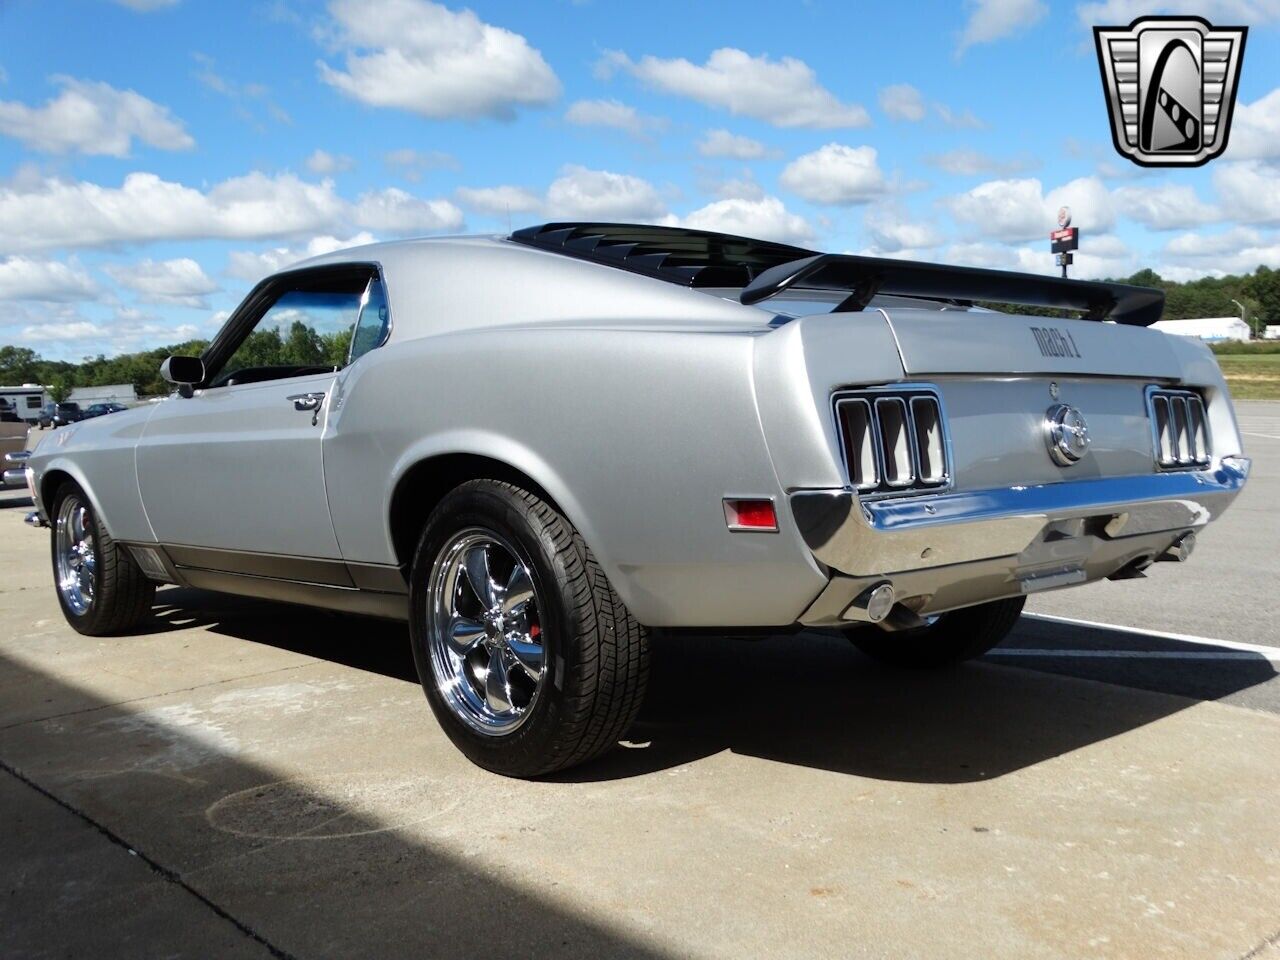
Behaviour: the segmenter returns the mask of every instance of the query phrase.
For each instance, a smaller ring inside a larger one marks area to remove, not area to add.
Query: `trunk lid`
[[[905,372],[909,377],[974,374],[1017,376],[1048,374],[1093,377],[1117,377],[1172,380],[1180,377],[1181,365],[1165,335],[1148,329],[1111,323],[973,311],[967,312],[890,308],[883,311],[894,334]]]

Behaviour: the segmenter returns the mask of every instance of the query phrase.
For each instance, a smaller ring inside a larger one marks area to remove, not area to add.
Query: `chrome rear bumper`
[[[789,496],[796,527],[817,560],[833,570],[833,581],[801,619],[806,623],[836,623],[855,618],[844,614],[850,602],[871,583],[890,579],[902,604],[914,612],[928,614],[1008,596],[1094,580],[1157,558],[1174,542],[1212,521],[1232,502],[1244,484],[1250,466],[1247,457],[1225,458],[1215,470],[1173,472],[864,502],[851,490],[805,490]]]

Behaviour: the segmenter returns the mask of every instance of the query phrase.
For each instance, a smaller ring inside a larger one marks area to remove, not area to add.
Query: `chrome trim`
[[[88,614],[93,605],[97,584],[97,540],[89,507],[76,492],[62,498],[54,529],[54,558],[57,589],[68,609],[78,618]]]
[[[1247,471],[1225,461],[1216,471],[1183,471],[1115,478],[1089,479],[1059,483],[864,501],[851,489],[801,490],[789,495],[797,528],[817,560],[831,568],[853,576],[876,576],[1023,553],[1052,523],[1069,519],[1099,519],[1098,534],[1113,540],[1167,531],[1185,531],[1205,525],[1234,499],[1243,485]]]
[[[1163,387],[1155,384],[1148,384],[1144,391],[1144,400],[1153,444],[1152,457],[1156,468],[1161,471],[1183,471],[1208,467],[1212,462],[1214,444],[1208,412],[1208,405],[1200,394],[1193,390]],[[1157,403],[1165,403],[1170,427],[1170,457],[1162,458],[1160,430],[1156,410]],[[1183,411],[1183,419],[1187,426],[1188,445],[1191,449],[1188,456],[1181,449],[1175,429],[1175,404],[1180,404]],[[1193,405],[1198,406],[1200,419],[1204,431],[1206,450],[1199,450],[1192,424],[1190,412]]]
[[[15,451],[5,454],[4,458],[6,462],[13,463],[23,463],[31,457],[33,451],[25,450]]]
[[[386,285],[383,279],[382,268],[380,263],[369,261],[376,267],[376,272],[370,279],[362,296],[360,309],[355,323],[352,328],[352,337],[344,367],[349,366],[364,356],[383,346],[390,340],[392,329],[394,325],[394,314],[391,307]],[[381,287],[388,314],[386,327],[379,342],[370,348],[358,357],[353,357],[352,352],[356,342],[355,333],[363,316],[364,309],[367,305],[371,286],[377,282]]]
[[[919,380],[870,386],[844,387],[834,391],[831,399],[833,416],[845,479],[850,490],[857,489],[864,500],[935,494],[950,489],[954,481],[952,437],[941,390],[936,384]],[[860,402],[869,406],[876,474],[876,484],[855,484],[849,459],[850,453],[840,412],[842,404]],[[878,405],[885,400],[895,400],[904,406],[911,479],[909,483],[888,482]],[[915,423],[916,399],[927,398],[936,404],[943,462],[941,480],[922,479],[919,458],[919,440]]]
[[[4,485],[9,486],[17,486],[26,484],[26,468],[24,467],[5,469],[2,475]]]

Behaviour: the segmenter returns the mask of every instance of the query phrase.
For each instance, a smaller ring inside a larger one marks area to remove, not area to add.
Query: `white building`
[[[1280,325],[1271,324],[1266,326],[1262,334],[1262,338],[1268,340],[1280,340]]]
[[[82,409],[94,404],[111,402],[125,404],[131,404],[136,403],[138,399],[134,384],[116,384],[109,385],[73,388],[67,400],[77,403]]]
[[[1167,333],[1197,338],[1205,342],[1228,341],[1239,341],[1246,342],[1251,339],[1251,329],[1240,317],[1227,317],[1187,319],[1177,320],[1161,320],[1152,325],[1152,329]]]

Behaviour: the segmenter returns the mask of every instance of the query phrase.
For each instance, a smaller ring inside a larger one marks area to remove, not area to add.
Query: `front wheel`
[[[1009,633],[1020,616],[1025,603],[1025,596],[991,602],[942,614],[922,629],[888,633],[877,628],[860,627],[849,632],[849,640],[865,654],[875,660],[898,667],[924,669],[943,667],[981,656],[1000,643]]]
[[[429,703],[446,734],[467,757],[480,766],[507,776],[534,777],[578,765],[610,749],[633,722],[643,698],[648,668],[648,637],[614,592],[580,535],[557,510],[530,492],[505,482],[478,480],[461,485],[445,497],[431,515],[420,538],[411,570],[411,635],[416,666]]]
[[[144,576],[126,550],[115,543],[98,517],[85,493],[77,484],[68,481],[57,491],[52,504],[51,545],[53,571],[59,604],[69,624],[82,635],[99,636],[124,632],[136,625],[150,613],[156,584]]]

